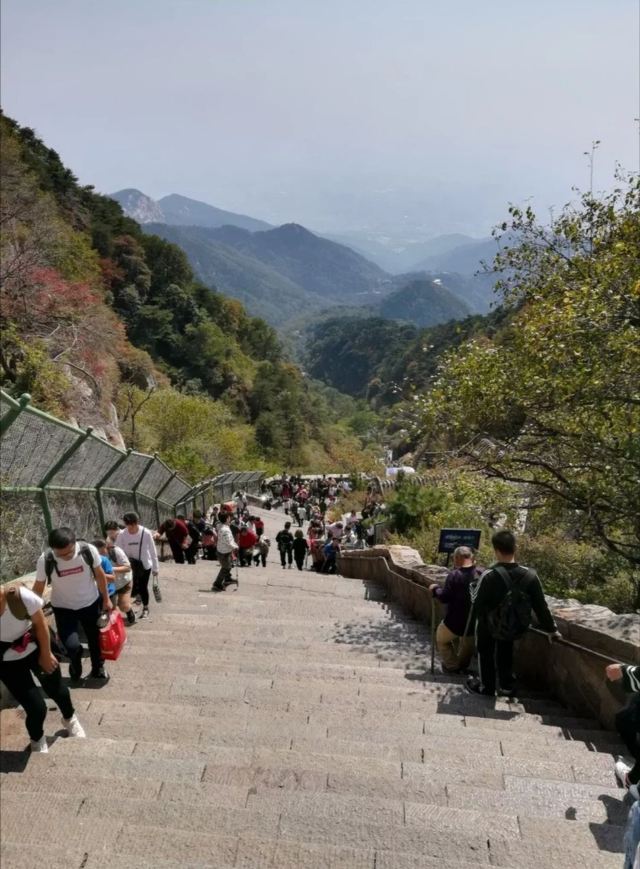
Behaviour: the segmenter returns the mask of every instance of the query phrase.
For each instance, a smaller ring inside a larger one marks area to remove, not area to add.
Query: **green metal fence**
[[[192,486],[159,458],[131,450],[123,451],[94,434],[91,428],[84,430],[59,420],[31,406],[29,395],[23,395],[17,400],[0,390],[0,504],[2,511],[0,530],[0,581],[11,579],[33,570],[51,528],[65,526],[73,528],[81,539],[90,539],[100,535],[105,521],[111,519],[120,520],[125,511],[136,510],[145,526],[156,528],[163,519],[176,513],[208,508],[210,504],[230,497],[238,488],[256,492],[264,475],[260,472],[231,472]]]

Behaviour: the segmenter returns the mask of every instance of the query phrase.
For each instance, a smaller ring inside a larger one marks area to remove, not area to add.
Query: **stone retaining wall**
[[[515,666],[519,675],[532,687],[544,689],[561,702],[575,710],[577,714],[597,718],[606,728],[612,728],[614,716],[624,702],[624,694],[604,678],[604,669],[608,660],[640,665],[640,615],[616,615],[604,607],[580,604],[573,600],[562,600],[546,597],[564,640],[580,645],[583,649],[563,643],[550,644],[547,637],[531,632],[516,644]],[[417,551],[407,546],[374,546],[367,550],[341,553],[338,569],[344,576],[378,581],[386,586],[391,596],[416,617],[429,622],[434,599],[426,588],[430,582],[444,582],[448,569],[437,565],[425,565]]]

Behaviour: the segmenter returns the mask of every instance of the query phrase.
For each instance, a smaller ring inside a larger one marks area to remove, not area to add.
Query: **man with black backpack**
[[[472,592],[473,614],[476,620],[476,644],[479,666],[479,678],[470,677],[465,684],[470,692],[488,696],[496,696],[496,668],[499,682],[498,696],[515,696],[515,680],[512,670],[514,641],[525,634],[530,625],[532,612],[536,615],[541,629],[549,633],[550,637],[561,637],[547,605],[538,575],[534,570],[518,564],[515,559],[516,539],[511,531],[504,529],[493,534],[492,542],[497,562],[482,575]]]
[[[78,632],[81,624],[87,638],[91,660],[91,678],[104,681],[108,680],[100,647],[98,619],[103,610],[111,610],[113,606],[108,594],[106,577],[101,565],[101,559],[95,547],[83,541],[77,541],[75,533],[70,528],[62,527],[50,532],[48,539],[49,547],[38,559],[33,590],[37,596],[42,597],[46,584],[51,582],[51,601],[59,637],[66,650],[70,660],[69,673],[72,680],[78,681],[82,674],[82,649]]]

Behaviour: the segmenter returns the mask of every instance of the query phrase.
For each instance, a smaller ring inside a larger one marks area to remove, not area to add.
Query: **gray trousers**
[[[214,584],[221,586],[231,581],[232,579],[231,567],[232,563],[232,553],[222,553],[218,552],[218,561],[220,565],[220,570]]]

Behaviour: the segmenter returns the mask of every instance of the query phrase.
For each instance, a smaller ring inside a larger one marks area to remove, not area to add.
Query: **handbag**
[[[157,574],[153,574],[152,588],[155,600],[158,604],[162,602],[162,595],[159,583],[159,578]]]
[[[217,542],[217,537],[213,531],[209,530],[205,530],[203,534],[201,542],[204,548],[215,546]]]
[[[108,622],[106,626],[100,630],[99,634],[101,655],[105,659],[114,661],[118,659],[127,640],[126,632],[121,614],[119,610],[111,610],[109,616]]]

